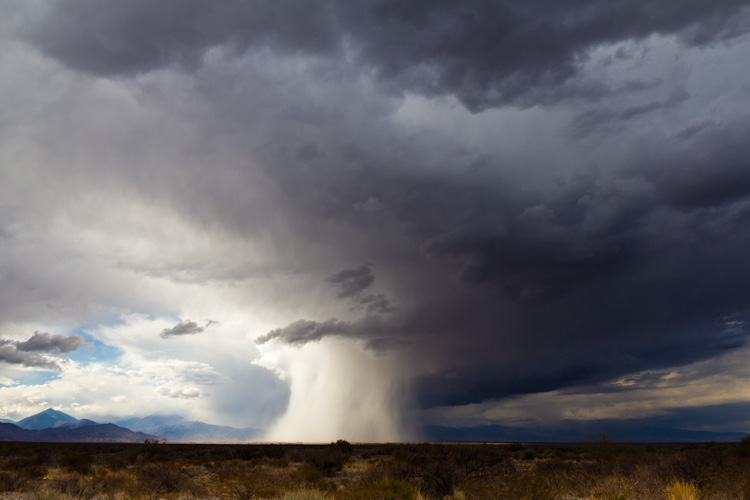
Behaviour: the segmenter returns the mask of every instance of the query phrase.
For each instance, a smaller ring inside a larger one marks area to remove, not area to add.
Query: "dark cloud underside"
[[[520,2],[484,0],[454,1],[345,1],[211,2],[203,0],[166,0],[157,4],[143,0],[127,2],[84,0],[50,2],[39,10],[24,35],[48,55],[77,70],[100,75],[131,75],[174,65],[188,69],[199,66],[209,48],[229,45],[239,53],[253,47],[269,46],[286,53],[302,53],[338,59],[349,49],[361,63],[375,69],[383,84],[395,91],[409,90],[429,95],[453,95],[473,111],[510,103],[529,104],[551,102],[567,94],[582,96],[573,80],[591,48],[630,39],[641,39],[653,34],[676,34],[687,45],[704,45],[737,37],[746,31],[748,24],[747,0],[733,0],[713,4],[702,0],[652,2],[643,0],[625,3],[585,0],[566,2],[543,0]]]

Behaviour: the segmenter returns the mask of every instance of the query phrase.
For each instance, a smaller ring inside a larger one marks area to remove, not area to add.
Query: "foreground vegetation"
[[[603,436],[594,442],[575,446],[530,445],[352,444],[342,441],[328,445],[186,445],[149,442],[139,445],[117,444],[60,444],[0,443],[0,497],[29,500],[116,500],[197,499],[370,500],[493,499],[556,500],[594,499],[607,500],[647,499],[652,500],[750,500],[750,435],[738,443],[667,446],[613,444]]]

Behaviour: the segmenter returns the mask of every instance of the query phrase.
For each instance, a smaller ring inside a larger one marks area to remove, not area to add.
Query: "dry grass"
[[[698,488],[694,485],[690,483],[679,480],[674,480],[671,485],[669,491],[669,500],[699,500],[700,496]]]
[[[606,441],[575,446],[483,445],[351,445],[345,442],[316,446],[294,445],[167,445],[163,444],[125,445],[81,444],[77,445],[0,443],[0,500],[190,500],[470,500],[503,499],[560,500],[750,500],[750,439],[741,443],[674,446],[626,446]]]

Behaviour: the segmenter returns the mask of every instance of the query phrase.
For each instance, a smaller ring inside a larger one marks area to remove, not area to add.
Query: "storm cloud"
[[[166,405],[186,400],[208,414],[253,414],[246,426],[269,425],[290,407],[274,437],[304,421],[305,405],[315,405],[323,422],[342,422],[358,389],[341,381],[367,381],[388,368],[372,393],[387,409],[378,439],[411,437],[402,421],[431,411],[595,391],[622,398],[627,391],[606,385],[625,378],[655,391],[649,380],[701,363],[735,373],[738,369],[720,362],[748,349],[750,255],[750,111],[746,64],[750,26],[750,1],[568,2],[335,0],[258,2],[68,0],[6,6],[2,80],[5,102],[0,143],[5,176],[0,207],[0,308],[5,328],[89,325],[93,336],[120,349],[132,375],[163,362],[198,363],[216,377],[173,385],[158,369],[147,381]],[[81,339],[38,333],[26,341],[0,344],[6,363],[53,367],[44,354],[60,354],[80,348]],[[684,386],[715,376],[707,367]],[[325,412],[341,402],[340,420]],[[240,400],[235,387],[252,387]]]
[[[218,4],[201,0],[161,2],[158,6],[144,0],[124,4],[113,1],[78,0],[46,4],[36,12],[22,34],[41,50],[74,69],[98,75],[132,75],[175,65],[189,71],[199,66],[212,47],[227,46],[240,53],[251,48],[269,47],[280,52],[336,59],[353,56],[358,63],[375,71],[383,86],[396,92],[410,91],[428,95],[454,95],[471,111],[512,103],[526,106],[538,103],[551,104],[561,98],[593,96],[601,97],[614,89],[582,87],[575,79],[591,48],[630,39],[642,39],[652,35],[675,35],[686,45],[699,46],[730,40],[746,33],[750,17],[745,0],[732,0],[713,6],[699,0],[678,3],[639,1],[622,5],[594,0],[561,3],[548,0],[522,2],[484,0],[423,2],[318,0],[310,2],[222,2]]]

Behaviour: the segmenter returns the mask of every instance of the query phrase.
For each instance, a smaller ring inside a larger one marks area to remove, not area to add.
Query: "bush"
[[[456,486],[469,479],[482,477],[512,467],[504,450],[500,447],[489,445],[437,445],[424,444],[407,449],[398,455],[394,464],[394,474],[401,479],[416,481],[422,493],[431,498],[441,499],[454,494]]]
[[[699,492],[697,487],[690,483],[684,482],[676,479],[671,485],[669,492],[669,500],[699,500]]]
[[[180,467],[174,464],[168,464],[161,463],[147,465],[139,469],[137,473],[137,477],[144,487],[150,491],[161,494],[182,491],[187,485],[188,476],[182,471]]]
[[[415,500],[416,496],[416,491],[414,487],[403,480],[387,479],[367,484],[360,484],[349,489],[340,495],[343,499],[360,500]]]
[[[16,472],[0,471],[0,492],[8,492],[17,491],[22,488],[26,481],[24,477],[20,473]]]
[[[97,482],[82,477],[78,474],[71,474],[52,479],[48,483],[50,488],[65,494],[77,500],[92,500],[99,492],[99,486]]]
[[[333,444],[325,447],[317,447],[309,449],[303,458],[304,462],[308,465],[318,469],[326,476],[332,476],[341,470],[350,457],[349,453],[342,451],[342,447],[337,444]]]
[[[740,440],[739,444],[737,449],[740,456],[746,457],[750,457],[750,433]]]
[[[89,453],[83,452],[73,452],[67,454],[60,459],[60,467],[69,472],[73,472],[81,474],[90,474],[94,463],[94,458]]]
[[[285,492],[281,495],[280,500],[329,500],[329,497],[323,492],[319,490],[313,489],[298,489]]]

